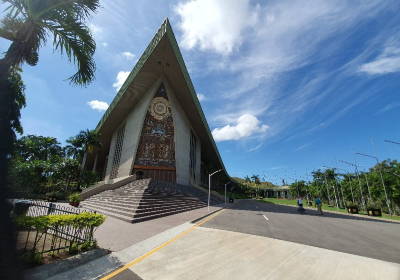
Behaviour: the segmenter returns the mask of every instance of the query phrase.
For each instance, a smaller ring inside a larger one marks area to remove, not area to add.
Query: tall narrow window
[[[196,165],[196,137],[193,132],[194,131],[191,131],[190,144],[190,174],[194,181],[195,181]]]
[[[125,128],[125,124],[120,130],[118,133],[116,142],[114,156],[112,164],[111,172],[110,177],[112,179],[117,178],[118,174],[120,160],[124,137]]]

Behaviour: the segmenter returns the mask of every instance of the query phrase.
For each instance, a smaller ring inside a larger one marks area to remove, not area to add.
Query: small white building
[[[288,186],[280,186],[282,187],[278,187],[266,189],[265,197],[283,198],[288,199],[292,199],[294,198],[290,192],[290,187]]]

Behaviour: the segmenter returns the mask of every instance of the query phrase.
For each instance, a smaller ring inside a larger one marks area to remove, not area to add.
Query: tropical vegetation
[[[36,194],[42,194],[46,193],[46,197],[53,197],[59,199],[66,199],[69,193],[75,192],[88,187],[100,179],[96,172],[85,170],[82,169],[82,163],[91,145],[101,147],[101,143],[97,139],[101,136],[97,132],[88,130],[82,130],[79,134],[69,139],[69,145],[62,147],[56,138],[32,135],[24,136],[17,140],[15,146],[15,154],[11,157],[10,170],[10,180],[12,188],[17,193],[22,191],[25,197],[27,193]],[[72,149],[75,152],[71,153]]]
[[[341,208],[349,206],[357,206],[364,210],[372,208],[380,208],[384,213],[395,214],[400,214],[400,163],[396,160],[387,159],[374,166],[367,171],[363,172],[358,170],[354,173],[342,173],[335,169],[327,169],[323,171],[319,170],[312,172],[313,177],[311,181],[307,182],[303,180],[294,183],[290,185],[290,191],[293,196],[301,196],[310,199],[317,196],[327,204]]]

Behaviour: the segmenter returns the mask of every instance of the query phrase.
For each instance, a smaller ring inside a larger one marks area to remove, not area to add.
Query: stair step
[[[208,195],[200,190],[192,187],[151,179],[135,181],[120,187],[114,190],[108,190],[90,197],[82,202],[82,207],[86,209],[102,213],[107,216],[113,217],[124,221],[133,223],[162,217],[196,209],[201,208],[206,206],[208,201]],[[217,204],[222,202],[217,198],[211,196],[210,204]]]

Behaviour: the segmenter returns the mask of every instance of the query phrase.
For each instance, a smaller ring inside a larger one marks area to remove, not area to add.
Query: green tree
[[[259,175],[257,175],[253,174],[251,178],[251,180],[252,178],[255,184],[260,184],[260,182]]]
[[[0,132],[1,130],[0,144],[0,218],[3,229],[0,232],[0,261],[1,265],[0,272],[0,279],[20,279],[19,271],[15,264],[16,262],[15,247],[14,249],[15,239],[14,228],[8,215],[12,209],[11,205],[5,200],[10,197],[10,191],[8,187],[8,165],[10,162],[10,158],[13,153],[14,146],[14,142],[16,138],[15,131],[22,134],[23,130],[20,121],[20,109],[25,106],[25,86],[22,81],[20,75],[21,69],[13,66],[6,77],[0,77]]]
[[[8,195],[6,190],[7,164],[8,160],[12,154],[15,137],[15,131],[22,134],[22,128],[19,121],[21,108],[25,105],[24,87],[19,74],[12,71],[25,62],[32,66],[37,64],[39,50],[46,42],[49,34],[53,35],[53,46],[67,55],[69,61],[77,64],[78,71],[68,79],[72,84],[85,86],[94,80],[94,73],[96,68],[93,58],[96,46],[89,29],[84,23],[89,17],[91,12],[96,12],[99,6],[99,0],[52,0],[48,1],[34,0],[3,0],[3,3],[9,3],[7,13],[0,23],[0,37],[11,42],[9,48],[0,62],[0,130],[2,134],[0,142],[0,164],[1,176],[0,191],[1,219],[6,230],[2,231],[0,247],[0,258],[3,265],[0,274],[1,279],[19,279],[18,270],[13,266],[14,258],[13,239],[13,228],[8,216],[9,210],[5,200]],[[6,252],[7,256],[3,257]]]
[[[302,197],[306,197],[308,193],[308,184],[303,180],[299,181],[297,181],[293,183],[289,186],[289,192],[295,197],[299,196]]]
[[[0,37],[10,41],[11,43],[4,57],[0,61],[0,77],[5,76],[11,67],[18,66],[25,62],[32,66],[37,64],[39,57],[39,49],[46,44],[49,34],[53,37],[53,47],[60,50],[61,54],[66,54],[69,61],[77,64],[77,72],[68,78],[72,84],[85,86],[93,81],[96,67],[93,58],[96,47],[95,42],[88,27],[85,25],[85,21],[91,18],[91,13],[96,13],[99,6],[99,0],[55,0],[49,1],[27,0],[3,0],[3,3],[7,3],[11,4],[6,8],[7,13],[0,25]]]
[[[94,147],[98,147],[101,148],[102,146],[101,142],[99,142],[99,138],[101,137],[101,134],[94,130],[91,130],[87,129],[85,130],[81,130],[78,135],[67,140],[67,143],[71,144],[69,148],[71,150],[69,151],[75,150],[73,154],[77,154],[81,157],[83,156],[82,163],[82,167],[83,169],[85,165],[86,157],[87,153],[92,153],[94,149]]]
[[[15,149],[16,155],[22,161],[30,161],[37,160],[50,161],[56,157],[64,157],[64,150],[59,143],[56,138],[52,137],[48,137],[32,135],[28,135],[22,137],[16,141]]]

